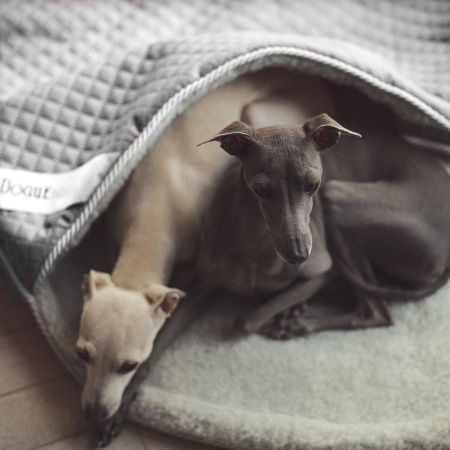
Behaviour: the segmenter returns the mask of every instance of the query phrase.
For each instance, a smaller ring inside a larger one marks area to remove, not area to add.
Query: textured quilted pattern
[[[428,107],[440,119],[433,121],[429,114],[422,114],[422,120],[450,129],[450,84],[447,79],[450,69],[450,3],[444,0],[412,1],[358,1],[354,0],[326,1],[266,0],[172,1],[25,1],[3,0],[0,5],[0,164],[5,167],[26,169],[41,172],[58,172],[75,168],[99,153],[126,150],[138,136],[134,120],[137,115],[143,123],[149,121],[166,101],[182,88],[234,57],[259,49],[281,45],[302,49],[343,62],[410,94]],[[6,211],[0,212],[0,247],[24,285],[31,288],[39,270],[52,247],[79,215],[83,207],[79,206],[51,217]],[[297,57],[295,63],[299,68],[340,81],[357,85],[372,95],[380,95],[376,88],[336,67]],[[295,57],[273,58],[266,63],[293,65]],[[400,107],[403,102],[389,92],[383,91],[383,99]],[[240,71],[250,70],[256,63],[252,63]],[[415,108],[410,108],[411,118]]]

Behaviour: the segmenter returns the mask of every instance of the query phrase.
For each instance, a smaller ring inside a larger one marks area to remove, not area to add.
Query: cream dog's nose
[[[84,414],[88,422],[95,424],[99,424],[104,422],[108,418],[108,414],[107,410],[103,406],[93,403],[88,403],[84,411]]]

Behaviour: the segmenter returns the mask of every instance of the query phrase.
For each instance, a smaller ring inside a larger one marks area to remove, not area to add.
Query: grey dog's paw
[[[258,333],[274,340],[287,340],[299,336],[303,336],[309,334],[309,330],[307,326],[307,322],[301,317],[307,307],[306,303],[298,306],[289,309],[275,316],[262,326]]]
[[[98,428],[94,431],[94,443],[97,448],[101,447],[105,447],[109,445],[112,439],[116,437],[121,433],[123,426],[124,418],[120,415],[116,414],[109,419]]]

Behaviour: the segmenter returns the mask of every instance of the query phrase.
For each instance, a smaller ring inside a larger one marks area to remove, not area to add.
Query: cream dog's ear
[[[175,309],[178,304],[179,300],[186,296],[184,292],[178,289],[174,288],[169,288],[165,286],[161,285],[154,285],[144,291],[144,294],[148,300],[150,304],[155,306],[155,308],[160,308],[165,314],[169,316]]]
[[[163,300],[159,306],[166,315],[170,316],[177,306],[180,299],[186,296],[184,292],[178,289],[172,289],[164,295]]]
[[[84,301],[90,300],[97,291],[104,287],[108,285],[113,285],[110,274],[109,274],[92,270],[89,273],[84,275],[81,287]]]

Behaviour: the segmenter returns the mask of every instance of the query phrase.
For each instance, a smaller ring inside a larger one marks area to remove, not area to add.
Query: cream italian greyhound
[[[243,121],[256,114],[252,105],[258,100],[278,97],[296,100],[296,119],[332,109],[332,105],[326,89],[319,81],[283,69],[268,69],[242,76],[202,98],[174,121],[139,165],[126,186],[111,207],[110,220],[119,254],[112,274],[91,271],[82,282],[84,303],[76,349],[86,368],[86,379],[82,395],[82,407],[88,420],[96,424],[105,424],[96,444],[103,445],[120,429],[123,414],[114,416],[120,405],[125,390],[136,371],[152,352],[155,337],[184,295],[181,290],[166,286],[175,264],[194,259],[198,246],[203,212],[214,190],[213,186],[232,160],[226,153],[197,151],[196,145],[204,135],[212,134],[222,123],[241,117]],[[264,108],[257,108],[258,114],[265,116]]]

